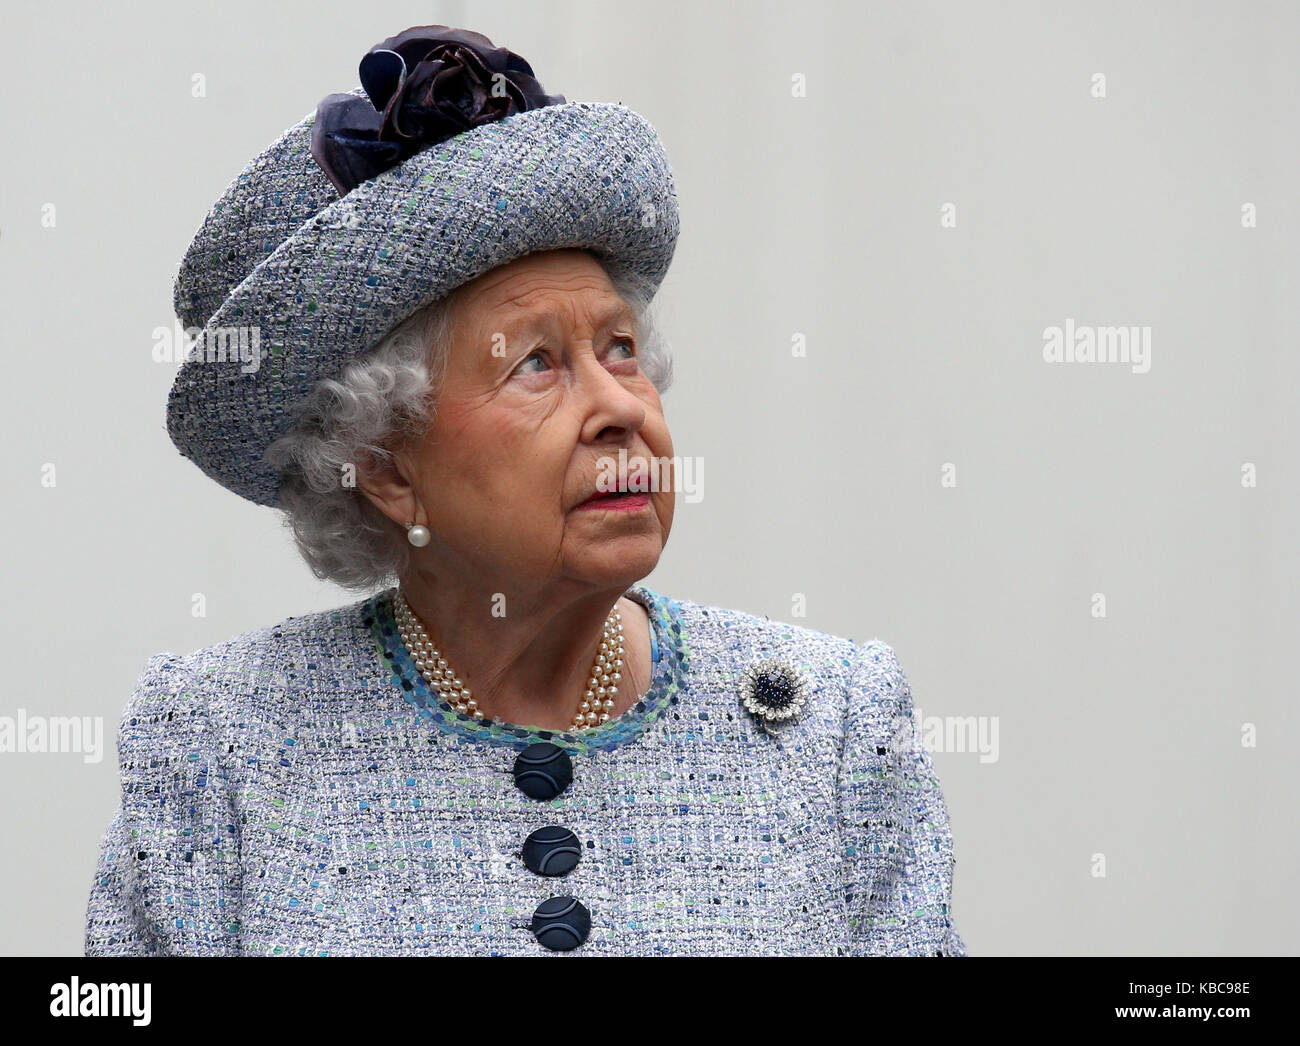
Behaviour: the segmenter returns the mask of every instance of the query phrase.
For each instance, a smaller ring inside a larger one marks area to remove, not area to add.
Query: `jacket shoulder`
[[[764,655],[775,657],[800,655],[806,658],[847,660],[851,663],[860,645],[853,639],[743,610],[696,603],[689,600],[675,599],[689,636],[693,634],[713,649],[715,655],[735,660]]]
[[[233,673],[247,680],[250,673],[276,673],[285,667],[292,669],[304,654],[329,651],[332,643],[354,639],[362,628],[365,611],[372,597],[349,604],[285,618],[273,624],[259,627],[184,655],[179,659],[185,668],[199,678],[221,677]]]
[[[143,741],[138,729],[149,723],[153,744],[165,737],[179,744],[186,733],[219,736],[232,724],[252,718],[275,723],[292,717],[300,702],[301,690],[309,686],[325,686],[348,660],[348,652],[369,639],[364,619],[369,598],[346,605],[286,618],[182,655],[165,651],[150,657],[124,710],[118,744]]]
[[[698,603],[690,600],[674,599],[697,669],[717,682],[730,678],[756,660],[766,658],[789,661],[808,672],[818,690],[837,693],[839,714],[847,717],[864,708],[906,708],[910,699],[906,677],[891,646],[878,637],[861,640],[746,611]]]
[[[740,609],[703,604],[688,600],[676,600],[693,672],[707,685],[733,689],[746,669],[764,660],[782,661],[800,670],[818,696],[816,702],[830,723],[841,718],[857,668],[861,647],[851,638]]]

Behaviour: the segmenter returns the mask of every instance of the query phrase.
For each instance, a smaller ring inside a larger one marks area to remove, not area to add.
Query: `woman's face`
[[[451,308],[452,344],[432,426],[423,441],[405,452],[406,473],[434,537],[417,562],[471,570],[480,581],[500,579],[533,587],[560,580],[627,587],[653,570],[666,543],[675,507],[668,462],[674,451],[656,388],[640,368],[633,312],[617,293],[600,264],[583,250],[559,250],[530,254],[486,273],[459,289]],[[613,507],[582,507],[597,492],[603,466],[617,471],[621,449],[627,459],[619,477],[658,472],[658,488]]]

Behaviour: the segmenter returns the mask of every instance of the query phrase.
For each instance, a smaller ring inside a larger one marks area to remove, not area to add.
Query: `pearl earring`
[[[423,547],[427,545],[431,538],[431,533],[424,525],[418,525],[408,522],[407,527],[407,538],[410,544],[415,547]]]

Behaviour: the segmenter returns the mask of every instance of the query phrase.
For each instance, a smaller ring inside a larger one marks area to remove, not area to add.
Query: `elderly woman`
[[[198,336],[169,396],[168,431],[182,452],[233,493],[283,511],[312,570],[369,597],[338,609],[296,617],[190,654],[152,657],[124,711],[119,738],[121,805],[104,838],[88,906],[86,954],[469,955],[510,954],[965,955],[950,913],[953,854],[946,806],[928,754],[913,729],[909,687],[891,649],[666,596],[638,583],[658,564],[673,522],[673,447],[660,399],[671,369],[648,312],[674,251],[679,223],[671,172],[655,130],[628,108],[545,95],[525,60],[472,32],[427,25],[385,40],[362,58],[360,90],[334,95],[247,166],[210,213],[183,261],[175,292],[179,316]]]

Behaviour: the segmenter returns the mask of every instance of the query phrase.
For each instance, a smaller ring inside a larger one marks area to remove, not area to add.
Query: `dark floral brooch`
[[[434,25],[411,27],[373,47],[361,60],[358,74],[367,97],[346,93],[330,94],[319,103],[311,133],[311,155],[343,196],[366,180],[398,164],[423,149],[472,128],[520,112],[566,102],[562,95],[547,95],[526,60],[506,48],[496,47],[487,36],[468,30]]]
[[[808,684],[802,673],[792,663],[766,657],[748,666],[742,675],[740,693],[743,706],[767,729],[778,727],[798,717],[806,705],[809,694]]]

